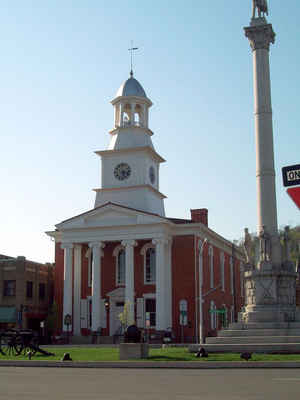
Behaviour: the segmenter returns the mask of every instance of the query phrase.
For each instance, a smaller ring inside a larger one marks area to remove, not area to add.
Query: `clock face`
[[[131,170],[130,166],[126,163],[121,163],[117,165],[114,170],[114,176],[119,180],[123,180],[127,179],[130,175],[131,174]]]
[[[149,169],[149,178],[151,183],[154,184],[155,180],[155,170],[153,166],[152,165]]]

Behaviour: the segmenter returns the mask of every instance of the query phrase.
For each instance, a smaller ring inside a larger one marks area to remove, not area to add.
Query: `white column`
[[[165,292],[166,300],[166,312],[165,316],[166,320],[166,324],[167,328],[171,328],[173,326],[172,323],[172,238],[169,238],[167,242],[166,249],[166,288]]]
[[[80,335],[81,333],[80,320],[80,313],[81,291],[81,254],[82,246],[80,245],[75,245],[74,250],[74,304],[73,327],[73,331],[74,335]]]
[[[146,122],[147,114],[147,108],[146,104],[143,104],[143,108],[142,119],[142,125],[147,128],[148,127]]]
[[[134,125],[134,114],[135,106],[137,106],[133,103],[131,103],[130,106],[131,106],[130,121],[130,125]]]
[[[166,265],[167,267],[166,258],[166,245],[168,244],[168,240],[165,238],[161,238],[157,239],[153,239],[152,242],[156,247],[156,310],[156,330],[159,331],[165,330],[170,326],[167,326],[167,312],[168,304],[166,292],[168,291],[167,283],[166,283],[168,275]]]
[[[129,303],[129,310],[128,323],[130,324],[134,323],[135,319],[134,312],[134,248],[137,244],[137,242],[133,240],[125,240],[121,243],[125,248],[125,303]]]
[[[120,127],[123,127],[124,125],[124,106],[121,102],[120,107]]]
[[[98,330],[101,326],[101,315],[100,317],[101,309],[101,303],[100,305],[101,297],[101,265],[102,249],[105,245],[101,242],[93,242],[88,245],[92,250],[93,257],[92,268],[92,331],[94,332]]]
[[[64,319],[67,314],[72,315],[72,275],[73,253],[73,244],[69,243],[62,243],[60,248],[64,249],[64,282],[63,305],[63,331],[67,331],[67,327],[64,323]],[[70,332],[73,326],[69,326],[69,330]]]

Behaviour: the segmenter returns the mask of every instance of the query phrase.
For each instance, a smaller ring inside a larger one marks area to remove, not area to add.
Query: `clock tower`
[[[96,190],[95,208],[110,202],[132,208],[165,216],[164,205],[164,196],[159,190],[159,164],[165,161],[155,150],[151,138],[153,132],[148,128],[149,110],[152,104],[141,85],[133,76],[132,71],[130,77],[120,87],[115,97],[111,102],[114,108],[114,128],[110,132],[110,142],[107,150],[95,152],[101,157],[102,171],[102,187]]]

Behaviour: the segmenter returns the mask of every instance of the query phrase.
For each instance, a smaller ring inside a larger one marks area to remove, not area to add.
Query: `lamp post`
[[[203,306],[202,308],[203,302],[202,286],[203,284],[203,253],[204,245],[208,242],[206,237],[204,239],[199,248],[199,315],[200,313],[199,320],[199,343],[203,345]]]

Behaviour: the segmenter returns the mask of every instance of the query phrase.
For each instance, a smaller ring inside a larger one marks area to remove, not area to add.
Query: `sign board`
[[[179,321],[181,326],[187,326],[188,324],[187,311],[180,311],[180,321]]]
[[[294,202],[299,209],[300,209],[300,187],[296,187],[292,188],[288,188],[287,191],[288,194]]]
[[[300,164],[299,164],[297,165],[296,165],[284,167],[282,169],[283,183],[285,187],[290,186],[300,185]]]
[[[179,318],[179,322],[181,326],[187,326],[188,324],[188,314],[187,309],[188,311],[188,305],[187,300],[183,299],[179,301],[179,312],[180,310]]]

